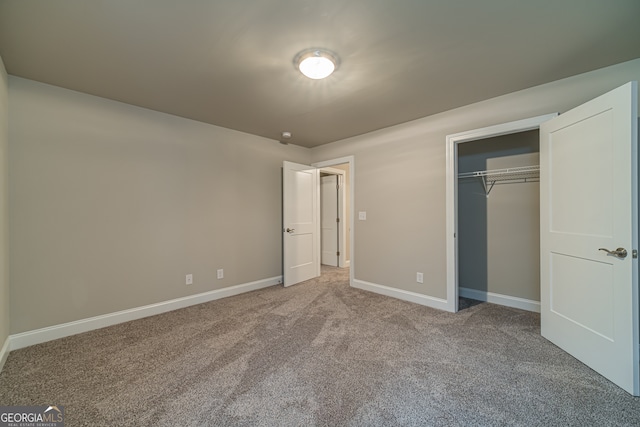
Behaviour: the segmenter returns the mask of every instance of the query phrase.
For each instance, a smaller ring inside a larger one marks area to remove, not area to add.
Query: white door
[[[320,270],[319,187],[319,173],[317,169],[309,166],[284,161],[283,166],[283,264],[284,286],[288,286],[319,276]]]
[[[321,261],[322,264],[332,266],[338,266],[339,249],[338,234],[339,217],[338,206],[338,175],[328,175],[321,177],[321,246],[322,250]]]
[[[638,248],[637,181],[637,82],[631,82],[542,124],[540,129],[541,195],[541,329],[542,335],[634,396],[639,394],[638,288],[636,256],[631,254]],[[626,250],[627,256],[609,254],[602,249],[614,251],[618,248]]]

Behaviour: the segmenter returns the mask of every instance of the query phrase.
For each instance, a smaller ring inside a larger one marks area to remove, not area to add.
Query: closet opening
[[[447,136],[446,205],[447,311],[458,312],[459,296],[539,312],[540,308],[540,285],[539,130],[540,124],[556,116],[555,113],[453,134]]]
[[[458,184],[457,188],[458,220],[458,284],[459,296],[467,298],[521,308],[539,312],[540,298],[540,230],[539,175],[539,130],[535,129],[461,144],[458,148]]]

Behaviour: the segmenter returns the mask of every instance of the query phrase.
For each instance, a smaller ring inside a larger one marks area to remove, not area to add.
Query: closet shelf
[[[458,174],[458,179],[475,178],[480,178],[484,187],[487,198],[492,189],[495,184],[534,182],[538,182],[540,169],[539,165],[531,165],[533,166],[516,167],[481,171],[467,172]]]

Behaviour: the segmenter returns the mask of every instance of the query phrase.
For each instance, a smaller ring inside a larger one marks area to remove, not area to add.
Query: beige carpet
[[[67,426],[299,426],[303,425],[340,426],[478,426],[491,425],[540,426],[571,426],[640,425],[640,400],[630,396],[539,336],[539,315],[490,304],[465,303],[468,307],[455,315],[348,287],[348,270],[325,268],[323,277],[289,288],[273,287],[11,352],[0,378],[0,405],[65,405]]]

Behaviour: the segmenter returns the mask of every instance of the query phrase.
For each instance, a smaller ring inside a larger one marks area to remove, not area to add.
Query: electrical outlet
[[[417,284],[418,283],[423,283],[423,273],[421,272],[417,272],[416,277]]]
[[[193,283],[193,274],[188,274],[186,275],[186,279],[185,281],[186,285],[192,285]]]
[[[358,217],[359,220],[366,220],[366,211],[360,211]]]
[[[224,270],[222,269],[218,269],[217,272],[217,279],[223,279],[224,277]]]

